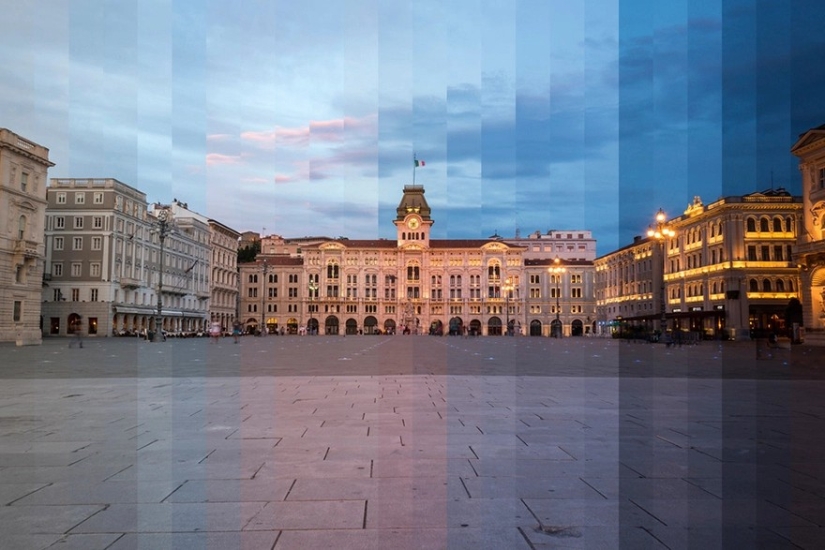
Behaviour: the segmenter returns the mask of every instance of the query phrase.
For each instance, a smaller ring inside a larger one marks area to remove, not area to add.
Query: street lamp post
[[[170,232],[169,208],[165,207],[159,207],[156,215],[158,222],[158,226],[157,230],[160,248],[157,293],[157,311],[155,325],[155,336],[153,341],[159,341],[163,340],[163,321],[162,314],[163,302],[162,298],[163,286],[164,256],[164,247],[165,239]]]
[[[554,266],[548,269],[548,270],[553,276],[555,280],[556,289],[556,314],[555,321],[553,325],[552,336],[558,338],[562,337],[561,323],[560,318],[560,283],[561,275],[566,272],[566,268],[560,265],[560,259],[557,255],[554,260]]]
[[[266,314],[265,311],[265,302],[266,296],[265,296],[267,288],[266,285],[266,281],[268,265],[266,257],[263,261],[262,292],[261,293],[261,327],[260,332],[261,336],[266,336],[267,330],[265,319]]]
[[[310,317],[308,325],[309,325],[309,334],[311,335],[314,328],[313,323],[313,300],[318,289],[318,285],[315,281],[312,274],[310,276],[309,288],[310,294],[310,302],[309,309]]]
[[[502,288],[505,293],[506,307],[505,305],[506,313],[506,327],[507,335],[513,336],[510,328],[509,305],[510,292],[514,289],[511,278],[507,278]]]
[[[662,258],[662,269],[660,291],[660,331],[663,335],[667,330],[666,307],[666,302],[665,273],[667,261],[667,257],[665,243],[668,239],[675,236],[675,231],[666,226],[666,214],[660,207],[655,217],[656,223],[655,227],[652,226],[648,229],[647,236],[657,240],[660,247]]]

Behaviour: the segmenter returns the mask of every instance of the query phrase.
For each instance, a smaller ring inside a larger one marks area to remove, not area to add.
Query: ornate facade
[[[682,215],[665,222],[676,234],[660,243],[649,238],[639,239],[631,245],[596,259],[598,318],[604,326],[634,325],[653,330],[655,320],[660,319],[663,289],[669,328],[697,333],[705,337],[727,336],[741,338],[760,330],[785,331],[785,311],[790,300],[800,296],[799,270],[792,256],[801,225],[802,199],[780,188],[734,197],[725,197],[705,206],[698,196]]]
[[[44,224],[46,208],[46,192],[47,172],[54,164],[49,161],[49,150],[2,127],[0,131],[0,341],[12,341],[20,345],[39,344],[41,340],[41,309],[40,298],[44,265]]]
[[[800,231],[796,252],[796,260],[801,269],[801,279],[804,290],[802,296],[804,324],[806,331],[817,333],[825,333],[825,125],[806,131],[792,147],[791,152],[799,158],[799,164],[802,180],[803,202],[803,211],[802,215],[804,230]]]
[[[299,332],[303,330],[320,334],[359,334],[407,332],[413,334],[468,334],[498,335],[510,332],[514,334],[550,335],[550,326],[557,321],[566,335],[590,333],[595,317],[592,262],[585,260],[562,261],[565,271],[551,274],[548,270],[559,265],[546,258],[525,258],[526,247],[495,238],[470,240],[432,239],[429,232],[435,222],[421,186],[405,186],[395,220],[396,238],[392,240],[308,239],[302,242],[299,254],[260,254],[255,262],[240,265],[241,282],[240,317],[248,331],[256,331],[264,323],[270,331]]]

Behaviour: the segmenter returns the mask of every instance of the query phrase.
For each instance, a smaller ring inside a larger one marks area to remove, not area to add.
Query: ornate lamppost
[[[170,209],[166,206],[156,205],[157,231],[160,247],[157,292],[157,310],[155,324],[155,334],[153,341],[163,341],[163,319],[162,315],[163,303],[162,295],[163,289],[164,256],[165,252],[164,247],[165,239],[171,232]]]
[[[505,304],[506,314],[506,335],[512,336],[510,325],[509,308],[510,293],[511,293],[514,287],[512,281],[512,279],[508,277],[502,286],[502,289],[505,293],[505,298],[506,306]]]
[[[566,272],[566,268],[562,266],[560,258],[556,255],[553,267],[548,268],[548,272],[553,275],[553,279],[555,280],[556,309],[556,315],[555,320],[552,326],[551,335],[556,338],[561,338],[562,334],[560,316],[560,282],[562,274]]]
[[[664,335],[667,330],[666,307],[666,300],[665,275],[667,260],[665,242],[669,239],[675,236],[675,231],[666,226],[666,214],[660,207],[655,217],[656,225],[648,228],[647,236],[657,240],[659,244],[662,257],[662,269],[660,291],[660,332]]]

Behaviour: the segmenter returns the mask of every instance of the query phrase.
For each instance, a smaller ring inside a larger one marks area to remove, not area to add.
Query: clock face
[[[411,218],[407,223],[407,227],[412,230],[414,230],[418,228],[419,224],[418,220],[415,218]]]

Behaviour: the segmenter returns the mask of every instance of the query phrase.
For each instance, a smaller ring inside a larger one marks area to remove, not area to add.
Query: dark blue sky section
[[[713,3],[691,3],[680,25],[658,24],[664,8],[657,2],[622,2],[620,6],[619,129],[619,222],[620,246],[631,242],[634,235],[644,234],[659,206],[671,216],[680,215],[693,195],[700,195],[706,204],[722,196],[737,195],[782,186],[795,193],[801,193],[796,159],[788,152],[798,134],[825,122],[825,85],[820,67],[825,54],[825,11],[817,1],[772,2],[752,0],[726,0],[720,5]]]

